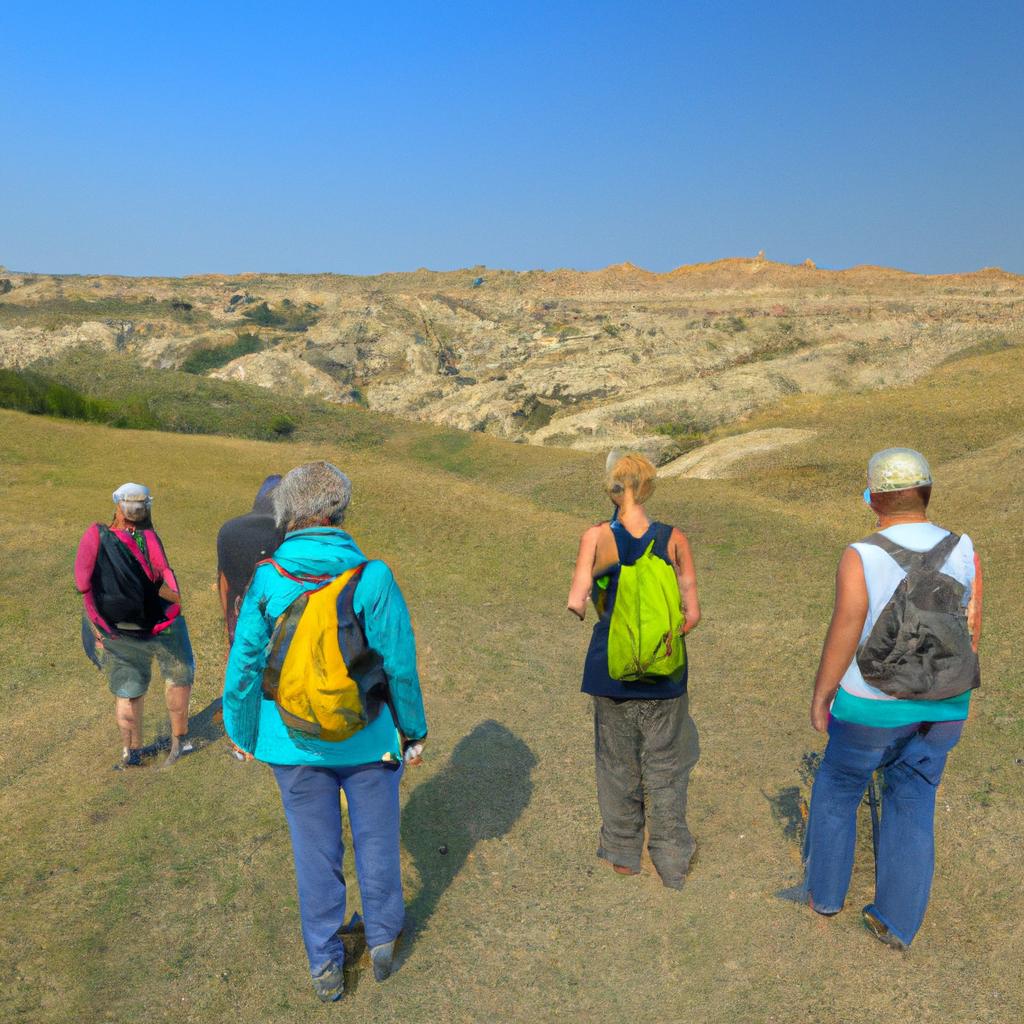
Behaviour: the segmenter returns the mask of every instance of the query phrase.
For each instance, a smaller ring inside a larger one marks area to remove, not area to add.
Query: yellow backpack
[[[302,592],[277,619],[268,647],[269,653],[263,676],[263,695],[274,700],[286,728],[308,737],[334,742],[345,741],[368,724],[363,695],[366,672],[378,660],[369,647],[353,606],[354,592],[365,562],[335,577],[296,575],[287,571],[271,558],[257,565],[272,565],[280,575],[313,587]]]

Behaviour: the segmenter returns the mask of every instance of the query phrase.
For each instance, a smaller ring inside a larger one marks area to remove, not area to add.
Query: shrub
[[[101,403],[89,401],[72,389],[30,372],[0,370],[0,406],[34,414],[48,414],[61,417],[99,421],[105,420],[105,410]]]
[[[194,374],[203,374],[225,365],[235,359],[261,350],[266,347],[262,339],[257,335],[250,333],[238,334],[235,341],[226,345],[199,348],[190,353],[183,363],[181,369],[186,372]]]
[[[242,312],[242,317],[259,326],[272,327],[291,332],[303,332],[317,322],[316,307],[308,303],[300,309],[286,299],[278,310],[273,310],[265,300]]]
[[[279,414],[272,418],[269,425],[274,434],[280,437],[288,437],[296,430],[296,424],[290,417],[285,414]]]

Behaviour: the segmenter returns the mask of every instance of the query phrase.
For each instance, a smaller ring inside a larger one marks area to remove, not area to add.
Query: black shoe
[[[339,1000],[343,997],[345,988],[343,968],[332,961],[318,974],[312,977],[312,984],[318,998],[323,1002],[334,1002]]]
[[[862,913],[865,926],[875,938],[894,949],[902,951],[906,951],[909,947],[896,936],[871,912],[866,909]]]
[[[113,770],[117,771],[121,771],[129,768],[142,767],[142,753],[141,748],[124,748],[122,754],[121,759],[113,766]]]

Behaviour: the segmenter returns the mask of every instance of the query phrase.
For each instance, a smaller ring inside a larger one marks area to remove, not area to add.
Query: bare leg
[[[180,686],[168,684],[166,688],[166,702],[171,724],[171,749],[163,767],[170,767],[181,755],[190,751],[191,747],[188,741],[188,715],[191,686]]]
[[[121,734],[123,746],[129,749],[136,749],[141,747],[141,739],[143,715],[144,695],[134,698],[116,697],[115,713],[117,724]]]
[[[186,735],[188,731],[188,718],[189,704],[192,686],[184,686],[168,685],[166,689],[166,703],[170,719],[172,735],[177,736]]]

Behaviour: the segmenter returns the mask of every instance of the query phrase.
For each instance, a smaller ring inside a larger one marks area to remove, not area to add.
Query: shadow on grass
[[[206,707],[189,718],[189,737],[197,752],[225,735],[222,711],[222,698],[218,697],[213,700]],[[153,742],[142,749],[142,757],[150,757],[170,747],[170,735],[160,735]]]
[[[762,794],[768,802],[773,819],[782,827],[783,837],[802,845],[806,822],[807,804],[804,795],[799,786],[782,787],[773,795],[762,791]]]
[[[538,762],[530,747],[502,724],[492,720],[480,723],[457,744],[446,767],[412,793],[403,812],[403,831],[406,847],[419,871],[421,890],[407,908],[407,924],[402,960],[407,957],[440,900],[478,841],[505,836],[529,804],[533,787],[531,772]]]

